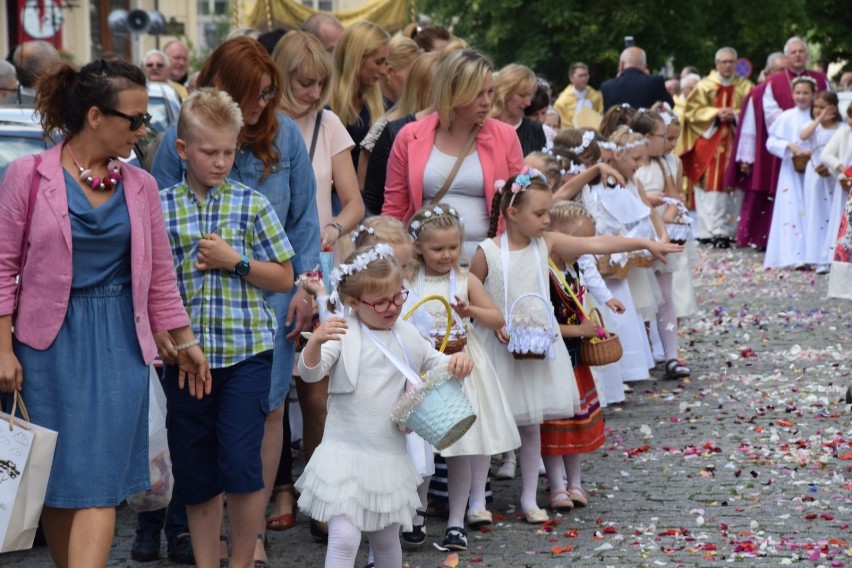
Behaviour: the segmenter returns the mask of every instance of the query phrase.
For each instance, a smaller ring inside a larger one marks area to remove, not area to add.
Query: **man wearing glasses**
[[[724,177],[731,151],[739,113],[744,99],[754,85],[747,79],[739,77],[735,72],[737,61],[737,53],[732,47],[723,47],[716,51],[715,60],[716,69],[698,83],[686,99],[685,122],[685,152],[683,156],[683,171],[694,190],[694,204],[698,220],[696,235],[699,241],[721,248],[730,248],[735,235],[742,195],[725,186]]]
[[[584,63],[578,62],[571,65],[569,69],[569,79],[570,83],[559,96],[553,106],[561,116],[563,128],[570,128],[575,126],[573,117],[584,108],[588,108],[601,115],[603,114],[603,98],[600,92],[588,85],[590,76],[588,66]]]

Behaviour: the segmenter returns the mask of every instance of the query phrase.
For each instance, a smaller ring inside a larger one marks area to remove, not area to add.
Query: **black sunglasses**
[[[150,124],[153,117],[148,113],[132,116],[113,109],[101,109],[104,114],[124,118],[130,122],[130,131],[137,131],[143,124],[147,127],[150,127]]]

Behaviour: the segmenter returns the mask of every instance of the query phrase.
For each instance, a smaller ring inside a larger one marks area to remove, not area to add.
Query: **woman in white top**
[[[327,99],[331,80],[332,64],[329,56],[317,38],[305,32],[293,31],[281,37],[273,52],[273,58],[285,78],[278,107],[296,123],[307,145],[317,183],[317,206],[321,231],[321,249],[325,251],[333,250],[338,259],[338,242],[341,237],[356,227],[364,215],[364,205],[360,195],[351,154],[354,142],[337,115],[323,107]],[[327,378],[319,382],[307,383],[296,377],[296,385],[303,418],[303,446],[308,459],[322,437],[326,415],[328,383]],[[275,504],[267,526],[275,531],[292,527],[293,493],[289,471],[279,471],[275,491]],[[332,213],[332,185],[340,200],[342,209],[336,216]],[[290,460],[283,456],[279,468],[290,469]],[[284,444],[284,453],[289,454],[289,444]]]

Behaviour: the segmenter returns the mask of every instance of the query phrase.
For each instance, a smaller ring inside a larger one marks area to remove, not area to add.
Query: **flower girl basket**
[[[419,435],[438,450],[443,450],[457,441],[467,432],[476,420],[476,415],[462,388],[460,381],[450,374],[445,364],[432,369],[421,378],[409,367],[398,363],[398,358],[390,358],[414,387],[401,400],[392,414],[392,420],[401,430],[411,430]],[[438,349],[444,353],[450,342],[453,318],[451,308],[445,298],[434,295],[425,297],[414,305],[403,318],[408,319],[422,304],[433,300],[442,302],[447,312],[447,326]]]
[[[597,308],[592,308],[591,315],[598,325],[597,337],[581,338],[579,357],[581,363],[588,366],[599,366],[614,363],[620,360],[623,354],[623,348],[617,335],[606,330],[604,326],[600,312]],[[586,320],[591,316],[585,310],[582,304],[566,281],[562,272],[557,269],[553,271],[557,274],[563,288],[567,291]]]

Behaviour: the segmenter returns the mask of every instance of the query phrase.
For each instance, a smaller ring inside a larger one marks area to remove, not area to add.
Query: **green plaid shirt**
[[[216,233],[240,254],[252,260],[275,262],[283,262],[294,256],[294,251],[272,206],[263,195],[240,183],[227,180],[221,185],[210,190],[205,201],[201,203],[185,181],[160,192],[166,226],[172,249],[180,292],[196,334],[212,368],[229,367],[261,352],[273,349],[277,324],[273,309],[265,302],[263,290],[224,270],[201,271],[195,267],[199,240],[209,233]]]

